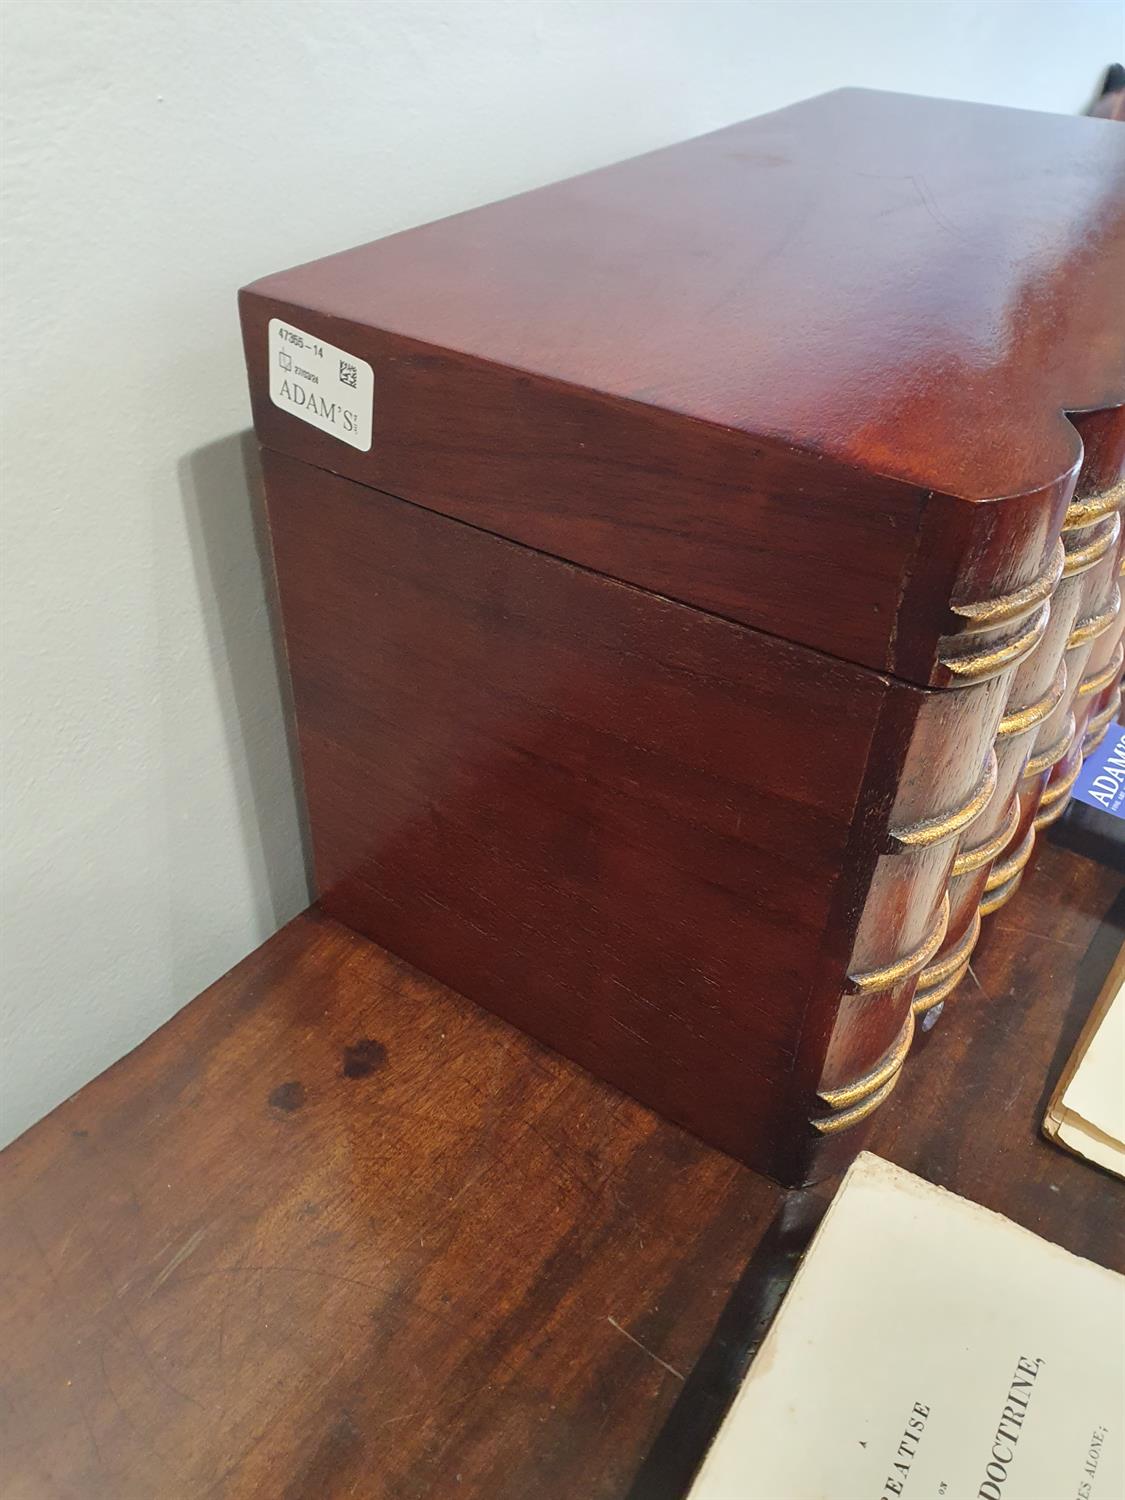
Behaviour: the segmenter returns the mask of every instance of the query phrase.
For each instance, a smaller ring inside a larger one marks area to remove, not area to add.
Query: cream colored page
[[[1125,986],[1119,988],[1089,1045],[1061,1101],[1066,1108],[1118,1143],[1125,1143]]]
[[[1125,1279],[1046,1242],[1010,1222],[865,1153],[850,1171],[700,1472],[690,1500],[1064,1500],[1120,1500],[1125,1485],[1122,1436],[1125,1423]]]
[[[1063,1109],[1060,1113],[1056,1112],[1057,1140],[1073,1151],[1120,1177],[1125,1178],[1125,1149],[1090,1129],[1080,1117]]]

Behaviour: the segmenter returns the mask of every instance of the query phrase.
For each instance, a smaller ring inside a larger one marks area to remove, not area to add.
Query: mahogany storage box
[[[827,1172],[860,1144],[854,1129],[893,1088],[914,1034],[965,972],[987,903],[1016,889],[1059,767],[1088,734],[1075,716],[1095,648],[1101,711],[1120,680],[1117,597],[1125,388],[1125,132],[1114,123],[848,90],[266,278],[242,292],[241,311],[321,902],[330,913],[719,1147],[789,1183]]]

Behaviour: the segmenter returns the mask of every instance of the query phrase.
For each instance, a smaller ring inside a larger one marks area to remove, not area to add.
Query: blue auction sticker
[[[1125,820],[1125,727],[1114,722],[1100,745],[1086,759],[1072,795],[1079,800]]]

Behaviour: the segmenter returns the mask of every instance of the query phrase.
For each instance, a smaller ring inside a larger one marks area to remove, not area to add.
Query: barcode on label
[[[371,450],[374,400],[374,373],[370,363],[294,325],[275,318],[270,320],[268,334],[269,384],[271,402],[290,415],[363,452]]]

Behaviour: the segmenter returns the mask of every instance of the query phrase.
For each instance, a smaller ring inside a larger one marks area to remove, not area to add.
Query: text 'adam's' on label
[[[361,451],[371,450],[374,378],[370,364],[276,317],[269,322],[269,386],[272,402],[278,407]]]

